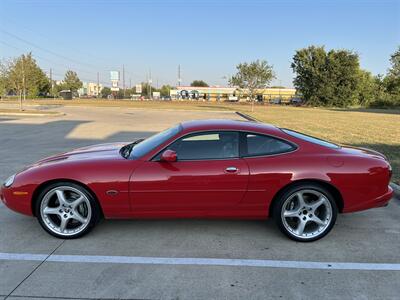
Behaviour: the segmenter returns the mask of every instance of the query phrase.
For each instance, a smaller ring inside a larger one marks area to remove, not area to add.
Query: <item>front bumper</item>
[[[27,215],[32,216],[31,197],[31,193],[29,192],[25,192],[21,193],[13,188],[12,187],[8,188],[1,186],[0,189],[0,200],[9,208],[14,211]]]

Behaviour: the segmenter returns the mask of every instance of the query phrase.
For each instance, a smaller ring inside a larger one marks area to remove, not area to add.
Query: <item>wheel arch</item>
[[[302,180],[298,180],[291,182],[280,189],[274,196],[269,206],[269,217],[271,217],[273,212],[273,208],[277,200],[287,189],[304,184],[316,184],[321,186],[327,189],[333,196],[339,211],[341,213],[343,212],[344,204],[343,197],[339,190],[332,184],[326,181],[318,179],[300,179]]]
[[[97,197],[93,190],[88,186],[85,184],[79,181],[70,179],[62,178],[58,178],[56,179],[52,179],[44,182],[37,186],[32,195],[31,204],[31,208],[33,216],[36,216],[35,211],[35,207],[38,200],[39,200],[38,197],[41,191],[45,188],[52,184],[54,184],[60,182],[67,182],[75,184],[80,186],[87,190],[93,198],[97,203],[99,208],[100,208],[101,217],[103,218],[104,216],[102,208],[100,202]]]

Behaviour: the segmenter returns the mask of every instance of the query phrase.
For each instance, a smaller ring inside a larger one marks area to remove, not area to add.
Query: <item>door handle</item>
[[[228,167],[224,170],[228,173],[237,173],[238,172],[238,168],[234,167]]]

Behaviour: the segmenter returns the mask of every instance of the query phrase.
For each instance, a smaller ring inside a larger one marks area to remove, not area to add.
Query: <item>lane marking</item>
[[[15,253],[0,253],[0,260],[13,261],[42,261],[46,259],[46,262],[75,263],[98,263],[107,264],[111,263],[118,264],[139,264],[162,265],[177,265],[220,266],[258,267],[271,268],[281,268],[339,270],[358,270],[381,271],[400,271],[400,263],[365,263],[343,262],[324,262],[302,261],[269,260],[253,259],[231,259],[209,258],[178,258],[156,257],[113,256],[76,255],[59,255],[53,254],[49,256],[45,254]]]

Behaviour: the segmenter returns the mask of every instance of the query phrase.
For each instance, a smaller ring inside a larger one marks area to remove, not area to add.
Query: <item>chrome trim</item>
[[[234,167],[228,167],[224,170],[227,172],[237,172],[238,170],[238,168]]]
[[[179,139],[195,133],[203,133],[221,131],[225,131],[243,133],[255,134],[267,136],[272,138],[279,139],[288,143],[294,146],[294,149],[291,151],[279,153],[271,154],[266,154],[254,156],[240,156],[240,135],[239,138],[239,157],[226,158],[208,159],[203,159],[183,160],[179,160],[179,162],[188,161],[194,161],[217,160],[227,160],[234,159],[251,158],[266,157],[291,153],[296,152],[300,147],[294,142],[287,139],[266,133],[255,131],[244,130],[222,129],[208,129],[210,130],[205,130],[193,131],[186,134],[178,137],[164,147],[149,159],[146,161],[151,161],[162,152],[172,144]],[[159,161],[154,161],[157,162]]]

